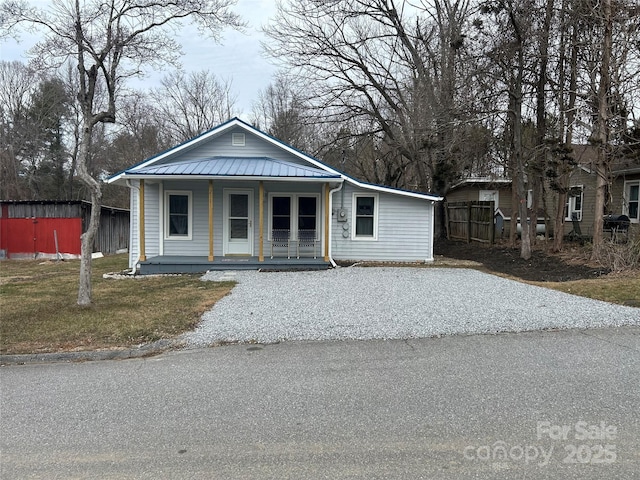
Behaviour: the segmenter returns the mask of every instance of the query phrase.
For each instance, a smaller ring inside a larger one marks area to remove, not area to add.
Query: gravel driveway
[[[203,315],[201,324],[183,337],[188,346],[204,346],[219,342],[248,342],[271,343],[283,340],[398,339],[458,334],[512,332],[553,328],[587,328],[629,325],[640,325],[640,309],[615,305],[525,284],[469,269],[380,267],[376,268],[349,267],[317,272],[209,272],[202,280],[236,279],[239,283],[232,292]]]

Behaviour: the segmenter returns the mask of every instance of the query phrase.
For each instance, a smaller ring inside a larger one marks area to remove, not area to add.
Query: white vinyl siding
[[[163,245],[163,255],[190,256],[208,256],[209,249],[208,196],[208,181],[204,180],[196,181],[167,181],[163,182],[165,193],[170,192],[189,192],[191,196],[191,236],[187,239],[177,241],[165,237]],[[222,255],[222,189],[214,184],[214,246],[220,248],[219,255]],[[164,228],[166,233],[167,226],[165,223]],[[165,211],[165,220],[167,215]]]
[[[144,214],[145,222],[145,253],[147,258],[159,255],[159,230],[160,226],[159,217],[159,188],[158,184],[153,184],[145,183],[145,210]],[[137,188],[131,188],[130,235],[130,248],[129,267],[133,268],[140,255],[139,230],[139,216],[138,212],[139,198],[139,181],[134,181],[133,183]]]
[[[331,241],[332,257],[337,260],[392,261],[404,261],[409,262],[433,260],[432,232],[433,206],[431,201],[382,192],[377,192],[357,187],[345,182],[344,205],[341,205],[341,191],[333,194],[333,211],[338,211],[342,207],[347,210],[349,222],[337,222],[337,215],[332,216],[332,232]],[[367,195],[376,194],[378,199],[377,222],[377,241],[360,241],[352,239],[353,221],[353,193]]]
[[[183,191],[165,190],[164,195],[164,222],[165,240],[191,240],[192,236],[193,218],[192,195],[192,191]]]

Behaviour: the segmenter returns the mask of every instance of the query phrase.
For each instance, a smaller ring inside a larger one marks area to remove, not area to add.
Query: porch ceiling
[[[286,180],[339,181],[342,176],[316,168],[297,164],[268,157],[231,157],[216,156],[205,158],[154,166],[150,166],[127,172],[126,176],[130,178],[173,177],[206,178],[270,179]]]

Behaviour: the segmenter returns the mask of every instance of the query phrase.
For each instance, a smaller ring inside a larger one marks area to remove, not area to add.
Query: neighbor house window
[[[353,231],[355,239],[377,239],[377,206],[378,200],[376,195],[372,195],[354,194],[354,227]]]
[[[565,220],[571,221],[575,219],[581,222],[582,218],[583,192],[583,186],[581,185],[579,186],[572,186],[569,191],[567,195],[567,200],[565,204]]]
[[[635,181],[631,182],[625,182],[624,195],[625,210],[624,213],[630,218],[631,222],[638,223],[640,220],[640,181]]]
[[[192,201],[191,192],[166,191],[165,194],[165,210],[166,214],[165,221],[165,237],[171,239],[191,239],[192,224]]]

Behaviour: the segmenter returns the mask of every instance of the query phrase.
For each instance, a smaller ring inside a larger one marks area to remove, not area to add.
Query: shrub
[[[618,237],[606,238],[600,247],[594,247],[593,258],[604,267],[614,272],[618,272],[640,268],[640,232],[636,231],[630,231],[627,236],[622,238]]]

